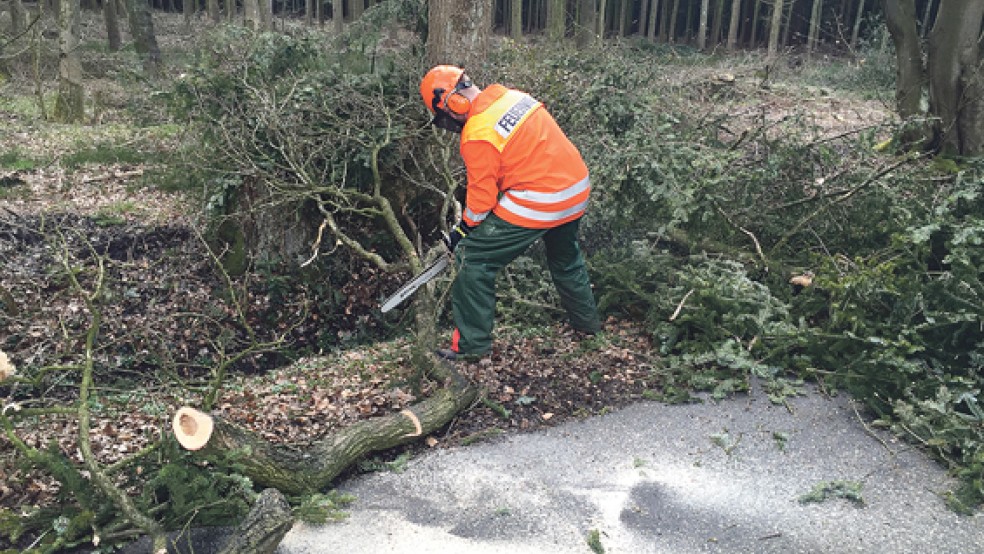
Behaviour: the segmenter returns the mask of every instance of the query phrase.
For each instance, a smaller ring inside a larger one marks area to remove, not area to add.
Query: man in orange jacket
[[[424,103],[434,116],[433,125],[461,134],[460,151],[467,169],[466,205],[461,220],[453,227],[450,238],[458,273],[452,288],[452,307],[455,326],[451,349],[439,352],[448,358],[485,356],[491,349],[495,306],[495,280],[498,272],[540,238],[544,241],[550,274],[574,329],[591,335],[599,331],[600,323],[585,264],[577,239],[578,225],[587,205],[590,189],[588,170],[580,154],[541,103],[526,93],[494,84],[482,90],[459,67],[444,65],[433,67],[421,81],[420,90]]]

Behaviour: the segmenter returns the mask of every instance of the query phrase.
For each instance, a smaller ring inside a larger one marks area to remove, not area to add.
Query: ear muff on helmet
[[[454,114],[459,115],[465,115],[470,111],[471,105],[471,101],[466,97],[460,93],[460,91],[471,87],[473,83],[469,80],[459,80],[455,85],[454,89],[446,96],[443,103],[445,109]]]

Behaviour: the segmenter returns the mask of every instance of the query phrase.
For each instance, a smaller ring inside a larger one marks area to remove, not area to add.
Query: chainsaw
[[[446,234],[443,237],[447,251],[415,277],[403,285],[383,302],[381,306],[381,312],[385,313],[399,305],[408,298],[423,285],[429,282],[439,275],[448,267],[451,257],[450,242]]]

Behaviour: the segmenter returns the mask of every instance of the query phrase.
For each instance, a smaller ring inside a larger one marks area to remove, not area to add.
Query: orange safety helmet
[[[420,85],[420,93],[424,103],[433,114],[438,115],[438,107],[457,115],[466,115],[470,109],[470,100],[458,92],[473,85],[470,80],[463,80],[464,70],[460,67],[449,65],[439,65],[432,68],[423,78]]]

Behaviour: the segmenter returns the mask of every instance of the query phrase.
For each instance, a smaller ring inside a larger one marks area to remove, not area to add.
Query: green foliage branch
[[[776,402],[797,391],[803,378],[819,379],[828,387],[845,388],[865,401],[882,424],[928,447],[962,479],[949,498],[955,510],[970,511],[984,501],[984,423],[980,404],[984,306],[981,273],[981,161],[930,162],[919,156],[882,154],[875,147],[884,135],[899,131],[891,121],[834,136],[821,135],[809,119],[794,111],[777,118],[751,108],[734,115],[692,101],[719,94],[700,79],[668,78],[665,74],[692,64],[684,57],[627,46],[603,49],[590,56],[518,46],[506,50],[492,70],[511,76],[516,86],[538,91],[589,161],[594,189],[592,209],[586,219],[585,234],[600,307],[608,313],[637,318],[647,323],[663,355],[664,398],[690,399],[689,390],[704,389],[719,397],[747,387],[750,376],[762,377]],[[804,289],[790,285],[789,277],[806,271],[814,284]],[[721,107],[733,98],[721,95]]]

